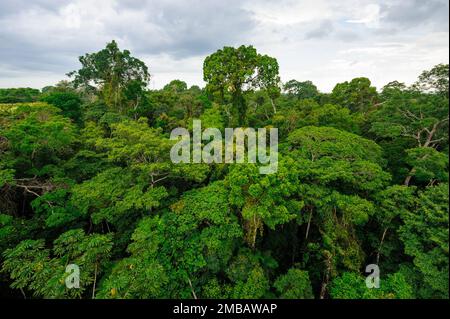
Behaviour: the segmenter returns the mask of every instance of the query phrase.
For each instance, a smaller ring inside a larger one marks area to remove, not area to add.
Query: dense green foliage
[[[204,64],[205,88],[189,87],[182,80],[174,80],[159,90],[148,90],[146,86],[150,78],[147,66],[113,41],[104,50],[80,57],[81,69],[70,73],[74,80],[41,89],[0,89],[0,295],[48,298],[441,298],[449,298],[448,115],[448,65],[440,65],[422,73],[412,87],[393,81],[378,92],[366,77],[337,84],[330,94],[320,92],[312,82],[291,80],[281,85],[276,58],[259,54],[252,46],[226,47],[207,57]],[[173,164],[170,159],[170,130],[180,126],[192,129],[192,119],[202,119],[202,127],[215,127],[222,131],[226,126],[279,127],[279,160],[277,173],[261,175],[256,164]],[[366,288],[364,271],[367,264],[377,264],[380,269],[380,288]],[[66,288],[67,264],[80,265],[80,289]]]
[[[41,92],[37,89],[27,88],[11,88],[9,89],[0,89],[0,103],[8,103],[31,102],[35,102],[39,96]]]

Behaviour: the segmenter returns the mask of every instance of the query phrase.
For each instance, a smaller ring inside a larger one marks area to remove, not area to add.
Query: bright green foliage
[[[278,63],[275,59],[266,55],[262,55],[257,53],[256,49],[251,46],[241,46],[237,48],[229,47],[225,47],[209,56],[205,59],[203,69],[203,77],[207,84],[206,88],[209,92],[218,94],[220,103],[226,103],[225,96],[228,92],[231,96],[231,103],[233,106],[233,113],[237,115],[237,123],[242,126],[246,124],[247,110],[247,104],[243,95],[249,90],[257,88],[266,89],[270,91],[269,95],[275,97],[279,91]]]
[[[141,118],[136,121],[126,120],[119,123],[110,124],[111,136],[104,138],[97,138],[92,141],[97,149],[106,152],[110,161],[117,165],[123,166],[127,165],[134,171],[142,174],[144,179],[148,179],[150,184],[154,185],[168,178],[181,178],[186,180],[190,179],[200,181],[205,178],[208,167],[202,164],[196,165],[174,165],[170,159],[170,150],[175,142],[170,140],[162,134],[161,130],[149,127],[145,118]]]
[[[379,227],[378,231],[374,231],[369,236],[371,245],[376,252],[376,257],[374,261],[385,270],[396,270],[401,260],[403,248],[398,237],[397,230],[401,223],[401,216],[409,212],[414,203],[415,188],[402,185],[393,185],[377,193],[375,197],[375,201],[378,212],[372,217]]]
[[[27,238],[38,230],[42,228],[42,223],[39,219],[35,219],[27,220],[23,218],[16,218],[10,215],[0,214],[0,249],[3,253],[7,248],[11,248],[15,246],[21,241]]]
[[[319,93],[319,92],[316,86],[310,81],[306,81],[300,82],[296,80],[290,80],[284,84],[284,90],[287,94],[295,97],[298,99],[313,99],[318,97]]]
[[[249,272],[247,277],[245,280],[239,281],[235,284],[231,293],[230,297],[234,299],[249,299],[262,298],[268,289],[269,288],[269,284],[268,280],[264,274],[262,267],[257,267]]]
[[[345,82],[337,84],[334,88],[331,95],[331,99],[333,103],[345,107],[349,108],[352,112],[366,112],[372,108],[376,103],[378,99],[378,95],[375,87],[372,87],[369,79],[361,77],[353,79],[349,82]]]
[[[2,187],[6,184],[11,184],[14,180],[14,170],[10,169],[1,169],[0,172],[0,187]]]
[[[161,265],[151,260],[144,258],[149,255],[147,253],[142,256],[124,258],[115,265],[111,273],[102,283],[97,298],[106,299],[113,299],[158,298],[165,297],[164,292],[164,287],[167,283],[168,279],[164,269]]]
[[[187,90],[187,86],[186,82],[179,80],[172,80],[171,82],[164,86],[163,90],[174,91],[172,92],[179,93]]]
[[[217,105],[213,105],[213,107],[209,108],[201,115],[199,119],[201,120],[202,126],[207,127],[212,127],[217,128],[222,131],[225,127],[225,122],[224,124],[223,119],[219,108]]]
[[[81,87],[98,90],[102,98],[109,107],[122,113],[139,106],[143,98],[143,91],[147,84],[150,78],[147,66],[140,60],[131,56],[130,51],[126,50],[122,51],[118,48],[117,43],[113,40],[103,49],[98,52],[84,55],[78,58],[83,67],[79,70],[68,74],[74,77],[74,81],[75,87]]]
[[[194,117],[199,117],[205,109],[210,107],[211,103],[207,98],[205,93],[198,88],[194,87],[186,89],[186,83],[175,80],[170,83],[161,90],[147,92],[146,97],[147,103],[136,108],[135,113],[135,117],[144,116],[150,119],[154,126],[162,128],[165,132],[169,133],[173,129],[180,126],[186,127],[190,119]]]
[[[95,292],[95,281],[110,253],[112,245],[111,236],[96,234],[86,235],[81,229],[75,229],[64,233],[54,241],[53,249],[45,248],[45,240],[27,240],[23,241],[13,249],[7,249],[3,254],[5,259],[2,271],[9,273],[13,281],[12,288],[26,288],[32,291],[34,295],[49,298],[81,297],[91,286],[93,296]],[[80,288],[69,290],[65,284],[65,267],[69,264],[77,264],[80,268]]]
[[[40,102],[28,104],[9,104],[0,110],[1,117],[0,138],[0,186],[3,190],[0,194],[1,201],[0,210],[15,213],[20,209],[36,197],[58,188],[67,189],[71,181],[65,175],[61,166],[64,161],[72,155],[77,145],[77,131],[71,120],[61,115],[60,110],[45,103]],[[21,198],[16,195],[22,191],[25,195]]]
[[[12,157],[11,161],[16,165],[20,165],[21,169],[25,169],[24,165],[31,166],[39,166],[39,160],[44,154],[48,157],[62,155],[66,152],[69,152],[76,138],[76,130],[68,119],[58,114],[60,110],[44,103],[37,103],[28,105],[14,104],[2,114],[6,122],[2,126],[0,133],[8,141],[6,154],[1,156]]]
[[[132,217],[127,213],[134,211],[143,210],[149,212],[151,209],[160,205],[160,201],[166,197],[167,193],[164,187],[150,187],[150,176],[145,176],[135,175],[131,169],[113,168],[101,173],[95,177],[81,184],[75,186],[72,191],[71,202],[85,215],[90,214],[94,223],[99,223],[104,220],[108,222],[115,223],[121,219],[126,219]]]
[[[376,163],[382,163],[381,148],[374,142],[350,133],[327,127],[304,127],[290,134],[288,140],[292,148],[299,149],[300,155],[313,161],[324,158],[336,159],[344,159],[350,161],[366,161]]]
[[[62,226],[70,223],[76,220],[81,216],[81,212],[68,202],[69,195],[69,191],[64,188],[60,188],[53,191],[44,194],[38,197],[31,202],[32,207],[37,215],[43,215],[45,218],[45,222],[48,227],[53,227]]]
[[[300,177],[303,175],[309,179],[313,179],[325,184],[333,183],[335,181],[339,181],[347,184],[340,184],[339,187],[350,187],[357,191],[373,191],[384,186],[389,179],[389,175],[382,171],[383,160],[381,154],[381,149],[376,143],[353,134],[332,128],[320,127],[304,127],[293,132],[288,136],[289,149],[291,149],[291,154],[297,156],[297,162],[302,169]]]
[[[370,116],[371,127],[370,131],[383,139],[379,142],[386,150],[386,158],[391,162],[390,169],[396,177],[397,181],[409,186],[412,180],[415,184],[430,182],[435,179],[446,180],[442,175],[442,166],[446,160],[443,155],[437,154],[428,148],[433,148],[441,152],[447,148],[448,140],[448,104],[448,88],[443,88],[442,83],[448,83],[448,66],[440,65],[429,71],[424,71],[419,80],[413,87],[407,88],[399,83],[392,83],[383,89],[383,96],[385,100],[380,108]],[[447,72],[441,71],[447,67]]]
[[[141,298],[150,296],[157,297],[179,297],[190,298],[199,292],[200,283],[222,269],[232,257],[235,246],[242,235],[242,231],[238,223],[237,217],[231,214],[227,201],[227,193],[221,182],[217,182],[206,187],[186,193],[180,200],[172,205],[170,211],[164,212],[161,216],[147,217],[140,222],[132,237],[134,242],[128,247],[131,257],[117,264],[104,284],[102,295],[106,297],[118,297]],[[147,290],[145,285],[133,287],[129,291],[127,286],[146,281],[146,276],[157,277],[159,282],[149,283],[153,287],[161,287],[161,289],[151,288]],[[144,269],[146,265],[151,265],[152,269],[140,273],[138,269]],[[134,273],[137,279],[133,279]]]
[[[372,125],[371,131],[381,137],[390,138],[396,138],[400,137],[407,138],[418,147],[431,147],[445,144],[445,141],[449,139],[445,129],[448,128],[448,99],[440,96],[426,95],[416,91],[397,91],[397,93],[384,102],[383,106],[373,114],[371,119]]]
[[[308,273],[307,271],[303,271],[299,269],[291,268],[285,275],[281,275],[275,282],[274,285],[280,295],[280,298],[287,299],[313,299],[314,297],[311,286]]]
[[[400,237],[405,247],[405,253],[414,258],[414,264],[423,277],[423,282],[421,289],[424,298],[449,298],[449,266],[448,262],[449,258],[449,231],[448,227],[449,219],[448,197],[449,195],[448,184],[439,184],[441,185],[426,188],[423,192],[419,192],[414,209],[401,215],[404,223],[399,230]]]
[[[209,280],[203,287],[202,292],[202,296],[206,298],[233,298],[238,299],[249,298],[253,299],[266,297],[268,295],[270,286],[267,274],[264,268],[264,263],[273,263],[272,258],[259,254],[255,254],[246,249],[242,249],[232,260],[225,272],[225,280],[220,281],[215,277]]]
[[[349,109],[341,106],[330,104],[321,105],[311,100],[303,100],[296,103],[294,108],[284,109],[286,108],[280,108],[279,112],[273,117],[272,121],[280,130],[282,135],[287,135],[296,129],[306,126],[322,126],[333,127],[337,129],[355,133],[360,133],[359,124],[362,122],[361,115],[357,113],[351,113]]]
[[[81,107],[82,101],[78,94],[74,92],[54,91],[55,92],[50,92],[42,96],[41,100],[47,103],[55,106],[62,110],[62,114],[66,117],[70,118],[75,122],[79,123],[81,119]]]
[[[25,88],[10,88],[6,89],[0,88],[0,103],[18,103],[35,102],[38,100],[40,93],[39,89]]]
[[[414,168],[413,172],[409,173],[419,182],[425,182],[433,181],[448,182],[448,155],[444,153],[439,152],[435,149],[431,147],[419,147],[406,150],[407,156],[405,161],[409,166]]]
[[[390,274],[386,276],[380,275],[380,288],[367,288],[364,277],[356,273],[345,272],[339,277],[333,280],[332,285],[330,290],[330,294],[333,299],[409,299],[414,298],[412,287],[408,284],[407,280],[403,274],[399,272],[398,273]]]
[[[298,181],[294,171],[288,168],[293,165],[292,160],[288,159],[279,161],[278,170],[275,174],[261,175],[256,165],[248,164],[234,166],[227,177],[227,182],[231,190],[229,199],[231,204],[239,210],[245,221],[246,240],[251,247],[255,246],[256,238],[258,231],[262,234],[264,224],[273,230],[278,224],[283,224],[296,217],[303,206],[302,202],[292,198],[295,193]]]
[[[206,57],[203,70],[207,88],[189,87],[182,80],[173,80],[161,89],[148,89],[149,76],[147,66],[113,41],[102,50],[81,57],[81,70],[71,73],[75,78],[41,89],[0,89],[0,126],[0,296],[22,298],[378,298],[448,298],[448,65],[439,65],[421,74],[413,87],[394,81],[384,86],[379,94],[365,77],[336,85],[331,94],[320,93],[310,81],[288,81],[281,92],[278,64],[275,58],[259,54],[252,46],[226,47]],[[271,174],[260,174],[261,164],[242,163],[176,164],[170,160],[170,150],[177,141],[169,139],[172,128],[183,127],[192,133],[193,119],[201,119],[203,128],[218,128],[223,134],[226,127],[279,128],[277,171]],[[368,264],[377,264],[381,272],[381,288],[367,289],[363,272]],[[80,289],[66,289],[66,265],[79,264],[81,272]]]
[[[449,97],[449,64],[438,64],[430,70],[423,71],[415,85],[419,91],[436,93],[443,96]]]
[[[267,276],[263,268],[263,266],[270,268],[275,265],[268,265],[273,263],[270,257],[264,256],[258,253],[256,254],[251,252],[247,249],[242,249],[236,257],[232,261],[226,270],[226,274],[231,284],[229,287],[230,293],[228,297],[235,298],[261,298],[265,296],[269,288],[269,284]],[[221,298],[227,297],[226,295]]]
[[[48,172],[57,169],[51,164],[57,164],[61,158],[72,152],[73,145],[76,141],[76,131],[70,120],[59,114],[60,110],[44,103],[35,103],[37,104],[24,105],[20,104],[12,105],[2,113],[4,123],[0,129],[0,134],[7,141],[5,153],[1,154],[3,167],[14,169],[20,172],[21,177],[26,174],[33,175],[41,175],[48,174]]]
[[[325,267],[322,274],[310,273],[310,275],[320,277],[324,276],[321,295],[324,296],[329,279],[335,276],[341,268],[355,271],[360,268],[365,257],[356,234],[357,230],[364,225],[375,212],[375,208],[370,195],[384,188],[390,179],[389,174],[385,173],[380,165],[383,164],[381,149],[376,143],[353,134],[332,128],[320,127],[305,127],[292,132],[288,138],[288,146],[291,151],[291,155],[297,159],[295,164],[301,184],[298,188],[298,195],[305,203],[302,216],[299,222],[306,226],[305,235],[306,240],[311,233],[316,234],[309,245],[313,256],[308,263],[319,263],[321,268]]]

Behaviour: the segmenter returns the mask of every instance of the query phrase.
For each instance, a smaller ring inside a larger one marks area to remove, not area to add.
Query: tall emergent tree
[[[375,87],[371,86],[371,81],[367,78],[361,77],[359,78],[355,78],[348,82],[338,83],[333,89],[331,95],[331,99],[333,103],[349,108],[353,112],[361,112],[365,113],[377,103],[378,95]]]
[[[305,99],[314,98],[318,96],[319,92],[316,86],[310,81],[306,81],[300,82],[294,79],[292,79],[284,84],[283,88],[286,93],[290,96],[293,96],[299,99]]]
[[[132,56],[128,50],[120,51],[116,42],[114,40],[107,44],[105,49],[100,50],[99,52],[87,54],[78,58],[83,67],[77,71],[73,71],[67,74],[74,77],[74,86],[92,90],[98,94],[111,109],[123,113],[131,108],[136,109],[142,101],[144,91],[150,79],[150,75],[147,67],[144,62]]]
[[[256,50],[253,46],[245,46],[243,45],[238,48],[226,47],[217,51],[205,59],[203,69],[204,81],[207,81],[207,90],[213,94],[218,94],[221,103],[227,103],[227,95],[231,95],[232,113],[237,114],[238,120],[238,124],[245,125],[246,121],[247,105],[243,94],[257,88],[265,89],[271,99],[274,110],[276,112],[275,106],[272,100],[280,93],[279,84],[280,80],[279,75],[279,67],[276,59],[265,55],[258,54]],[[230,113],[228,117],[234,117]]]
[[[428,71],[423,72],[413,87],[406,89],[398,85],[390,85],[382,89],[386,98],[381,107],[371,115],[371,132],[391,143],[391,147],[395,144],[405,144],[406,146],[396,146],[397,150],[403,151],[405,160],[407,165],[404,180],[404,184],[408,186],[413,178],[427,183],[438,180],[444,181],[449,180],[445,171],[446,166],[445,162],[446,154],[437,152],[444,150],[448,143],[449,108],[448,89],[443,84],[448,83],[448,73],[449,67],[448,65],[439,65]]]

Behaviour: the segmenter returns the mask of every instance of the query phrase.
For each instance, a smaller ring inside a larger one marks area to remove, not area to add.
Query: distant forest
[[[0,89],[0,297],[7,298],[229,298],[362,299],[449,298],[449,148],[449,65],[440,64],[422,72],[412,86],[395,81],[377,89],[364,77],[337,84],[331,93],[321,93],[311,81],[280,80],[277,58],[261,54],[252,46],[224,47],[205,58],[203,68],[205,87],[190,86],[177,78],[158,90],[149,90],[150,73],[146,64],[112,41],[104,49],[79,57],[80,68],[68,74],[68,79],[42,89],[22,88]],[[170,149],[176,143],[168,138],[173,128],[182,127],[192,130],[192,119],[201,119],[203,128],[212,127],[223,130],[228,127],[278,128],[279,140],[278,172],[260,175],[257,164],[173,164],[170,159]],[[366,265],[378,265],[380,272],[380,286],[371,289],[366,286]],[[65,282],[69,263],[80,267],[80,287],[70,289]]]

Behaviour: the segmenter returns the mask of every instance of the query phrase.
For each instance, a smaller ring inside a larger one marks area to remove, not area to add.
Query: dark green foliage
[[[441,184],[438,186],[427,187],[424,191],[419,192],[413,209],[402,214],[403,225],[399,229],[400,237],[405,247],[405,253],[413,257],[413,262],[423,281],[419,290],[422,297],[429,298],[449,298],[449,233],[448,229],[449,219],[449,212],[448,201],[449,195],[448,184]]]
[[[53,249],[45,248],[45,243],[43,239],[37,240],[25,240],[12,249],[8,249],[3,253],[4,259],[2,270],[11,273],[12,287],[31,290],[35,296],[49,298],[80,297],[84,294],[88,294],[86,290],[95,282],[104,263],[108,258],[112,247],[111,236],[96,234],[87,235],[80,229],[74,229],[64,233],[53,242]],[[80,289],[67,289],[64,281],[65,275],[65,266],[72,263],[80,266]]]
[[[274,285],[280,294],[280,298],[287,299],[313,299],[314,297],[311,286],[309,278],[308,272],[293,268],[290,268],[286,275],[282,275],[275,281]]]
[[[81,107],[82,101],[78,94],[71,92],[62,92],[57,91],[48,93],[41,97],[41,100],[57,107],[62,110],[62,114],[66,117],[71,118],[75,122],[79,123],[81,120]]]
[[[226,47],[207,57],[204,62],[203,71],[203,77],[207,84],[206,89],[212,94],[217,94],[217,100],[222,104],[232,104],[232,110],[227,110],[229,123],[235,123],[242,126],[246,124],[247,118],[247,104],[244,93],[257,88],[267,90],[269,96],[273,104],[273,99],[279,95],[279,84],[280,80],[278,75],[279,69],[278,63],[276,59],[265,55],[258,54],[255,48],[251,46],[241,46],[238,48]]]
[[[142,103],[144,90],[149,81],[150,77],[147,66],[140,60],[132,56],[128,50],[120,51],[116,42],[114,40],[107,44],[106,48],[98,52],[84,55],[79,58],[82,68],[77,71],[70,72],[69,75],[75,77],[73,82],[75,87],[82,87],[87,90],[97,92],[110,108],[121,113],[126,113],[131,109],[135,109]]]
[[[376,289],[377,288],[367,289],[365,282],[365,278],[359,274],[346,272],[344,273],[333,281],[330,293],[331,297],[335,299],[409,299],[414,298],[412,287],[408,283],[405,277],[402,273],[398,273],[390,274],[385,277],[381,277],[380,282],[380,288]]]
[[[0,88],[0,103],[15,103],[32,102],[36,102],[40,96],[40,92],[38,89],[26,88],[10,88],[6,89]]]
[[[421,74],[412,87],[395,81],[387,84],[379,94],[366,77],[335,85],[332,94],[320,93],[311,81],[288,81],[281,90],[277,59],[258,53],[252,46],[226,47],[206,57],[203,70],[207,88],[189,87],[182,80],[174,80],[159,90],[148,90],[149,73],[146,65],[126,50],[121,51],[113,40],[103,50],[80,57],[81,68],[72,74],[74,78],[43,89],[0,89],[0,295],[31,298],[296,298],[449,298],[448,275],[448,65],[439,65]],[[279,128],[278,170],[272,174],[260,174],[260,164],[247,163],[237,164],[173,164],[169,152],[176,142],[168,138],[173,127],[184,127],[191,132],[194,119],[201,119],[203,128],[214,127],[223,133],[226,127],[246,126]],[[81,272],[80,289],[70,289],[65,286],[67,264],[78,264]],[[367,289],[364,270],[371,263],[380,267],[380,288]]]
[[[295,80],[290,80],[284,84],[284,90],[287,94],[295,97],[298,99],[314,99],[318,97],[319,96],[319,92],[316,86],[310,81],[299,82]]]
[[[366,112],[372,108],[376,104],[378,97],[378,95],[375,87],[372,87],[369,79],[365,78],[356,78],[348,82],[340,83],[335,86],[331,94],[331,99],[334,103],[347,108],[354,112]]]

